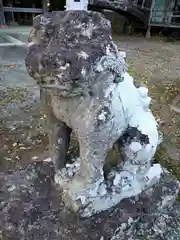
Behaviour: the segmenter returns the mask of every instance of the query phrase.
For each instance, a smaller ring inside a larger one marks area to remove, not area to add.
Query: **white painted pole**
[[[87,10],[88,6],[88,0],[79,0],[79,2],[72,0],[66,0],[66,10]]]
[[[46,11],[47,13],[47,1],[46,0],[42,0],[42,6],[44,14]]]

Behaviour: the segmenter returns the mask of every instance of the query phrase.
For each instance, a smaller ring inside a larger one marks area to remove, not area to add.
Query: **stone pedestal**
[[[164,172],[159,183],[152,188],[144,192],[137,198],[126,199],[120,204],[122,209],[122,221],[120,224],[111,240],[124,240],[128,239],[139,240],[149,239],[153,240],[160,239],[166,240],[175,239],[179,240],[180,228],[179,220],[180,218],[180,212],[179,208],[180,204],[177,200],[178,195],[180,187],[179,183],[172,175],[167,172]],[[136,213],[139,212],[139,214]]]
[[[147,190],[140,194],[139,197],[133,197],[123,200],[117,205],[110,209],[83,220],[76,216],[64,206],[61,196],[62,193],[55,188],[53,180],[54,176],[53,165],[49,158],[42,162],[38,161],[30,164],[19,169],[14,169],[8,173],[0,173],[0,236],[4,239],[37,239],[41,240],[48,239],[58,240],[61,239],[68,240],[89,239],[98,240],[102,239],[121,240],[161,240],[179,240],[180,232],[180,204],[176,199],[178,200],[179,184],[175,178],[168,172],[164,172],[159,182],[154,187]],[[105,204],[102,200],[101,205]]]
[[[159,164],[155,164],[149,169],[142,174],[132,174],[133,171],[135,173],[139,171],[139,165],[135,166],[135,165],[128,164],[124,167],[124,171],[113,171],[108,175],[113,177],[105,182],[103,178],[99,181],[90,183],[84,186],[83,179],[77,177],[80,165],[80,161],[78,160],[72,164],[68,164],[62,170],[55,174],[55,182],[58,188],[62,189],[62,196],[63,200],[68,208],[72,209],[82,217],[89,217],[95,214],[106,210],[111,208],[115,206],[124,199],[134,196],[138,197],[141,192],[151,188],[151,186],[159,180],[162,173],[162,169]]]

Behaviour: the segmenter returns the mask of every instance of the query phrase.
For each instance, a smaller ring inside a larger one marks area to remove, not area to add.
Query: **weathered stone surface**
[[[97,75],[93,76],[87,73],[92,70],[91,67],[104,56],[111,53],[112,59],[117,58],[118,53],[117,48],[113,43],[111,35],[111,29],[110,22],[107,20],[99,13],[83,11],[62,11],[64,12],[46,13],[45,15],[41,15],[35,18],[33,28],[29,36],[30,46],[28,55],[26,59],[26,64],[29,74],[38,81],[44,81],[44,85],[56,89],[58,88],[58,95],[60,94],[71,95],[75,90],[75,94],[87,94],[92,89],[88,89],[96,79]],[[105,66],[107,70],[112,67],[111,62]],[[116,72],[116,69],[111,69]],[[125,69],[124,65],[121,66]]]
[[[66,240],[89,240],[87,239],[100,240],[102,236],[105,239],[122,240],[130,239],[137,240],[157,240],[162,239],[169,240],[173,239],[178,240],[180,232],[180,206],[179,202],[175,201],[179,187],[176,179],[169,174],[165,173],[158,185],[151,190],[141,194],[139,198],[124,199],[121,203],[105,212],[99,214],[84,220],[80,219],[65,207],[61,199],[61,194],[53,185],[54,173],[53,164],[45,159],[45,161],[32,163],[20,169],[4,174],[0,174],[0,235],[1,239],[16,240],[33,240],[37,239],[40,240],[49,239],[57,240],[61,239]]]
[[[175,183],[172,179],[172,176],[166,172],[161,179],[161,181],[153,188],[148,191],[141,194],[139,200],[134,202],[134,203],[127,199],[125,204],[129,204],[130,214],[129,219],[123,222],[120,227],[116,230],[116,234],[110,240],[123,240],[127,239],[138,240],[153,240],[157,239],[172,240],[178,240],[180,235],[180,226],[179,222],[180,216],[180,210],[179,212],[180,203],[176,199],[177,195],[179,191],[179,184],[174,177]],[[135,207],[137,203],[143,205],[141,214],[137,217],[133,217],[133,203]],[[127,206],[126,205],[125,209],[129,208]]]
[[[149,108],[150,100],[147,88],[142,86],[137,89],[134,85],[133,78],[128,74],[125,60],[112,40],[110,22],[99,13],[87,11],[65,11],[41,15],[35,18],[34,25],[29,38],[29,50],[26,60],[27,71],[40,85],[41,89],[47,90],[50,121],[50,141],[52,153],[52,158],[56,168],[56,181],[63,190],[63,197],[66,205],[85,217],[107,209],[119,203],[122,199],[137,195],[157,182],[161,175],[162,170],[159,164],[152,165],[152,160],[159,142],[157,124]],[[80,148],[80,162],[75,170],[67,170],[67,153],[72,129],[78,139]],[[122,154],[122,161],[105,177],[104,167],[106,155],[114,147]]]

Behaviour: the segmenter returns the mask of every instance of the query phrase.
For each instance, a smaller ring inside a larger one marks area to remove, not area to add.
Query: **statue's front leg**
[[[103,169],[106,156],[108,151],[112,146],[111,142],[107,142],[102,138],[101,134],[97,135],[93,134],[94,135],[88,134],[84,137],[79,137],[80,155],[80,165],[78,173],[74,175],[71,182],[67,186],[68,191],[65,191],[64,199],[69,199],[69,204],[67,200],[66,202],[75,212],[80,211],[84,216],[92,214],[93,208],[96,209],[96,201],[98,205],[101,197],[107,194],[106,185],[104,181],[104,174]],[[87,206],[89,206],[85,211],[84,213],[84,209]],[[91,208],[92,205],[92,210]]]
[[[104,172],[103,170],[104,166],[106,157],[109,150],[112,149],[114,143],[118,139],[119,135],[112,121],[112,125],[110,124],[102,124],[101,128],[94,128],[89,126],[83,130],[82,123],[81,126],[81,133],[77,132],[76,133],[78,137],[80,149],[80,159],[78,170],[71,178],[64,176],[63,170],[55,180],[63,189],[63,197],[65,204],[76,212],[78,212],[84,217],[92,215],[94,213],[110,207],[120,200],[116,197],[112,202],[112,192],[109,192],[104,177]],[[69,171],[67,168],[66,170],[67,174]],[[102,204],[102,198],[103,200],[103,207]]]
[[[52,159],[53,162],[56,170],[59,170],[65,166],[67,162],[67,154],[69,146],[70,141],[70,137],[72,130],[72,129],[68,127],[65,123],[61,121],[57,121],[56,123],[53,123],[52,129],[49,136],[50,142],[50,148]]]
[[[65,122],[58,120],[54,114],[52,107],[52,101],[51,96],[46,90],[42,89],[41,88],[40,94],[41,100],[41,104],[43,111],[47,116],[47,126],[49,137],[49,146],[50,154],[56,170],[59,170],[64,167],[67,162],[67,154],[69,146],[71,131],[72,133],[72,129],[67,126]]]

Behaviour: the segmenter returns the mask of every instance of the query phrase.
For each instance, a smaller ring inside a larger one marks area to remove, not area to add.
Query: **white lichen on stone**
[[[61,144],[63,140],[62,138],[58,138],[58,144]]]
[[[93,31],[95,27],[95,25],[94,24],[90,24],[86,27],[88,28],[83,29],[81,32],[82,35],[85,36],[86,36],[90,39],[93,33]]]
[[[141,150],[142,148],[141,144],[138,142],[133,142],[129,145],[129,149],[133,152],[137,152]]]
[[[86,69],[84,68],[82,68],[81,73],[81,74],[84,78],[86,75]]]
[[[47,162],[52,162],[52,160],[49,156],[49,158],[46,158],[42,161]]]
[[[106,120],[106,116],[107,112],[103,111],[102,111],[98,117],[99,120],[104,121]]]
[[[86,52],[82,51],[81,50],[78,54],[79,59],[80,58],[84,58],[82,59],[87,60],[89,56],[88,55]]]
[[[60,67],[61,70],[65,70],[69,67],[71,66],[69,65],[71,64],[67,63],[65,65]]]
[[[16,186],[15,185],[11,185],[13,186],[8,187],[8,191],[11,192],[15,191],[16,190]]]

